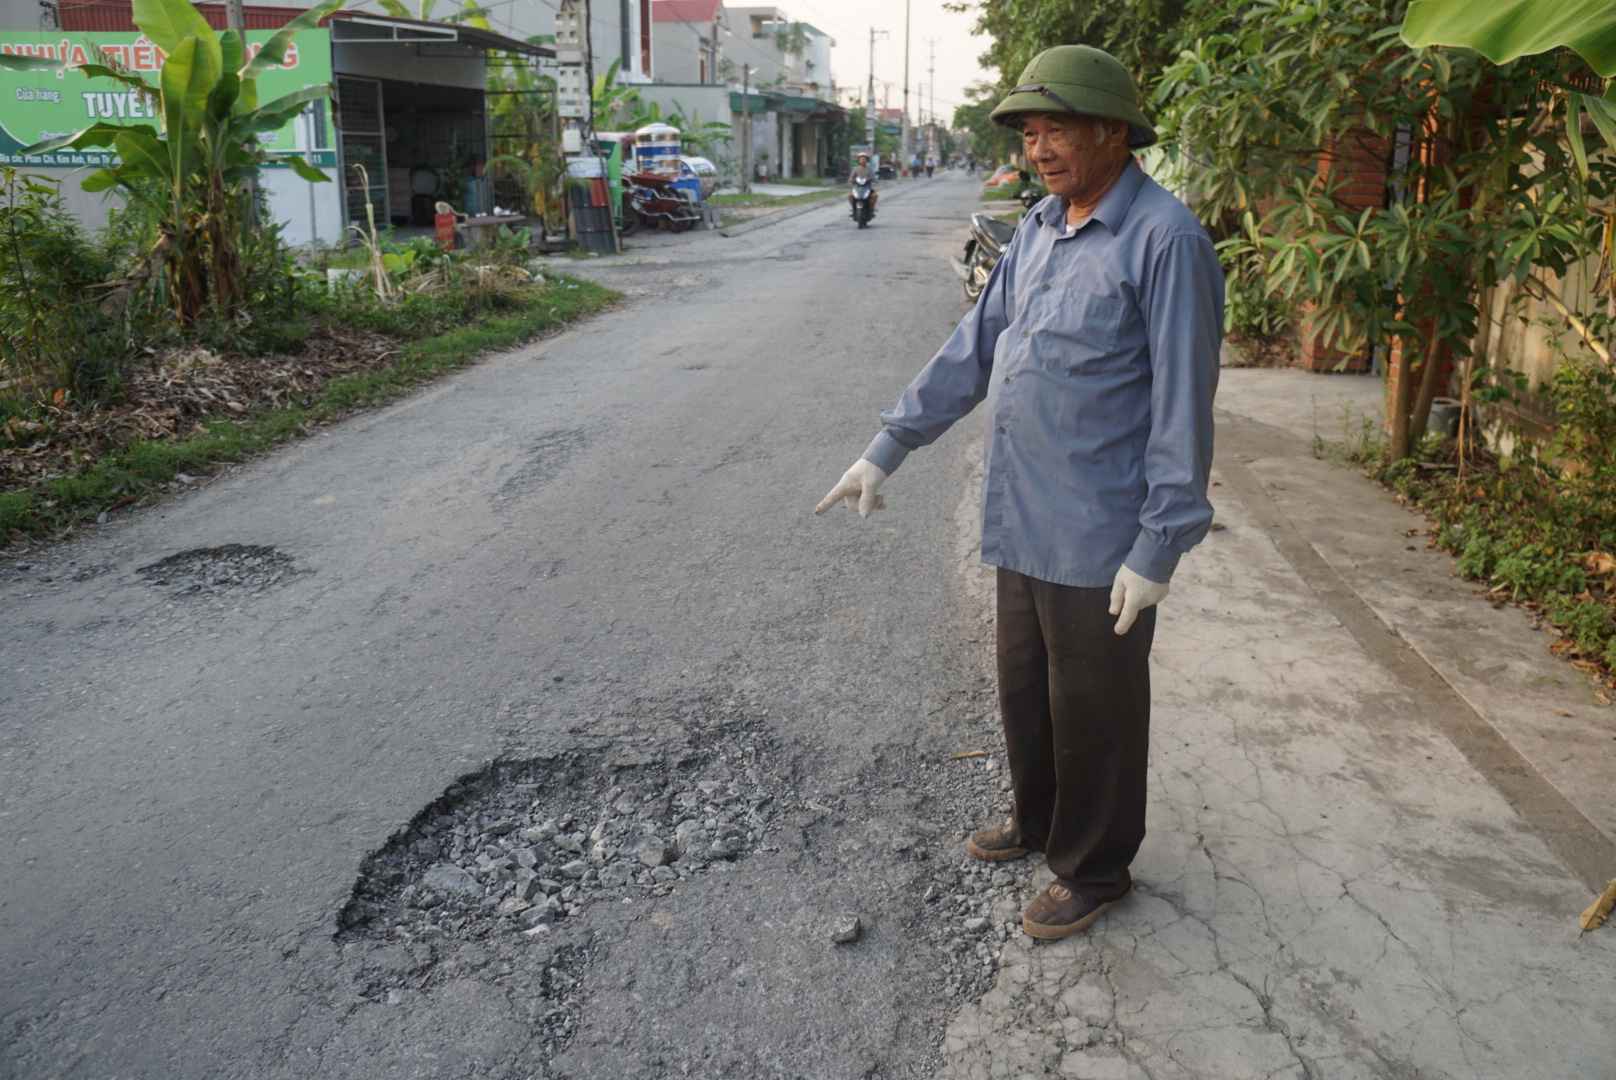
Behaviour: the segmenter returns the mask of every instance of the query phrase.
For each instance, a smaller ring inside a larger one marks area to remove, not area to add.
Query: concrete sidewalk
[[[1014,904],[997,911],[1007,942],[996,986],[949,1025],[945,1077],[1050,1076],[1097,1078],[1616,1077],[1616,1036],[1608,1005],[1616,991],[1616,926],[1578,938],[1576,915],[1615,874],[1616,719],[1578,672],[1552,657],[1522,610],[1493,608],[1453,574],[1450,558],[1425,548],[1420,521],[1368,480],[1311,455],[1312,434],[1339,437],[1344,409],[1378,416],[1378,381],[1264,370],[1226,370],[1221,388],[1215,499],[1219,527],[1179,570],[1156,637],[1150,833],[1135,867],[1138,889],[1085,936],[1046,946],[1021,936]],[[1025,890],[1028,898],[1049,876],[1040,866]]]

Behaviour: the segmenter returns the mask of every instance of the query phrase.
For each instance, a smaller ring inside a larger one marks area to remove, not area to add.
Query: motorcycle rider
[[[857,155],[858,164],[850,173],[850,188],[862,181],[867,181],[870,187],[870,211],[872,218],[877,208],[878,194],[876,187],[877,172],[870,164],[870,155],[864,151]],[[850,208],[855,214],[857,209],[856,202],[850,190],[849,197]]]

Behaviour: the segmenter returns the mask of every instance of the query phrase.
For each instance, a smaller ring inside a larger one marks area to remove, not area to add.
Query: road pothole
[[[465,976],[501,986],[534,1027],[536,1048],[547,1059],[567,1044],[576,1028],[588,965],[599,945],[589,925],[595,906],[671,895],[703,875],[729,872],[753,851],[776,850],[770,835],[782,817],[801,805],[782,755],[762,718],[734,701],[703,700],[680,707],[676,718],[656,717],[657,741],[613,750],[563,752],[553,757],[500,762],[460,779],[364,863],[349,901],[339,915],[337,941],[361,954],[356,971],[363,997],[392,1004]]]
[[[233,595],[256,595],[284,583],[299,572],[292,557],[272,547],[263,545],[228,544],[218,546],[185,550],[138,569],[136,573],[148,584],[177,597],[203,597]]]

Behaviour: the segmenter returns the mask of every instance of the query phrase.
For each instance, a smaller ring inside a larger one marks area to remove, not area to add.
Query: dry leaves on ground
[[[1581,913],[1578,924],[1584,932],[1596,929],[1603,924],[1616,907],[1616,879],[1612,879],[1600,895],[1590,906]]]
[[[259,410],[312,403],[323,384],[336,377],[383,366],[391,357],[396,345],[384,335],[338,327],[323,327],[310,336],[300,356],[247,356],[217,353],[196,345],[161,351],[126,373],[122,398],[112,405],[80,409],[64,397],[48,406],[39,420],[11,417],[0,431],[8,445],[0,445],[0,490],[20,489],[82,470],[103,456],[141,440],[169,439],[195,433],[204,420],[242,416]]]

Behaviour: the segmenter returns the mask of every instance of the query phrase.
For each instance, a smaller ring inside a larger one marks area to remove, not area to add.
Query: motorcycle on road
[[[851,216],[860,229],[867,227],[875,212],[872,181],[867,177],[852,180],[849,196]]]

